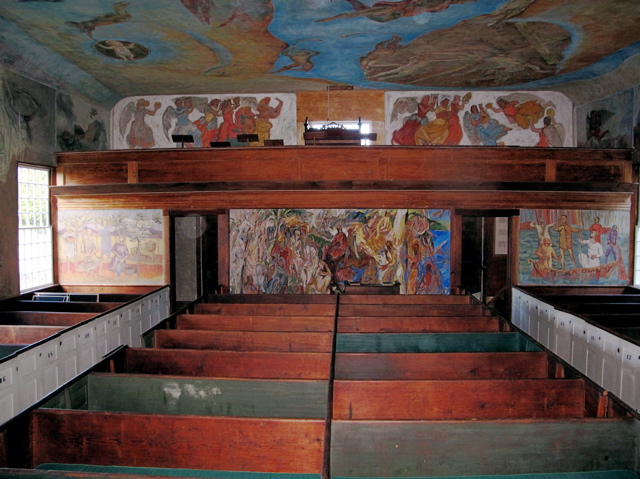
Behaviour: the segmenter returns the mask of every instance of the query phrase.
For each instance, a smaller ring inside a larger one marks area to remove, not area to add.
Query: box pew
[[[306,353],[252,351],[248,352],[226,351],[214,351],[181,349],[127,348],[124,354],[123,370],[116,371],[131,374],[147,374],[178,375],[194,377],[274,379],[303,379],[328,380],[331,366],[331,353]]]
[[[320,473],[322,464],[328,393],[328,381],[298,380],[247,380],[138,375],[106,373],[91,373],[70,385],[32,412],[32,444],[34,465],[47,462],[203,469],[238,471],[304,473]]]
[[[491,316],[490,311],[484,305],[476,304],[436,304],[341,304],[339,312],[341,317],[356,316],[373,317],[377,316],[386,317],[452,316],[456,317],[463,316],[480,316],[484,315]]]
[[[421,305],[438,304],[473,304],[474,300],[468,295],[353,295],[345,294],[340,296],[340,305],[385,304],[406,305],[417,304]]]
[[[640,303],[640,294],[568,294],[566,295],[542,295],[540,299],[551,304],[557,304],[561,303],[572,304],[585,302],[592,303]]]
[[[116,308],[122,305],[122,303],[116,302],[49,302],[31,301],[18,300],[10,301],[0,302],[0,311],[29,311],[52,312],[67,312],[92,313],[99,314]]]
[[[238,315],[251,316],[261,315],[280,316],[322,316],[335,317],[335,304],[331,303],[327,304],[307,303],[198,303],[194,305],[194,314]]]
[[[11,344],[18,344],[22,345],[35,343],[51,336],[56,333],[57,333],[67,328],[60,326],[24,326],[2,325],[0,327],[0,344],[10,345]]]
[[[584,380],[530,379],[513,380],[473,379],[469,380],[338,380],[334,382],[333,419],[374,420],[432,420],[455,419],[459,420],[537,418],[583,418],[585,405]]]
[[[319,474],[322,470],[325,435],[325,421],[321,419],[293,419],[157,414],[49,409],[38,409],[32,412],[32,449],[34,465],[45,463],[64,463],[199,469],[223,471],[244,471]]]
[[[169,375],[149,375],[106,373],[90,373],[68,392],[74,395],[71,403],[63,394],[50,400],[42,407],[68,410],[76,406],[89,411],[105,411],[147,414],[168,414],[210,416],[219,416],[302,419],[324,419],[327,411],[328,382],[320,380],[277,380],[198,378]]]
[[[475,353],[340,353],[335,356],[335,380],[428,380],[491,379],[544,379],[549,377],[549,363],[547,354],[542,352],[479,352]]]
[[[52,312],[30,311],[12,311],[10,312],[0,312],[0,325],[30,325],[53,326],[72,326],[86,320],[96,316],[95,313]]]
[[[457,332],[497,332],[503,329],[503,320],[494,316],[429,316],[415,317],[345,316],[341,315],[338,321],[338,333],[414,333]]]
[[[333,477],[422,477],[524,474],[523,478],[530,479],[529,474],[558,473],[564,479],[581,477],[600,476],[597,472],[585,475],[571,474],[580,471],[614,471],[602,477],[621,479],[631,477],[637,466],[637,427],[633,419],[539,419],[458,421],[448,420],[426,421],[403,421],[333,420],[332,425],[331,456],[331,470]]]
[[[287,332],[265,331],[217,331],[195,330],[156,330],[153,334],[153,343],[156,348],[197,349],[223,350],[232,351],[315,352],[332,352],[332,332]]]
[[[334,330],[334,316],[290,316],[250,315],[225,315],[203,314],[183,314],[176,317],[176,329],[224,330],[264,331],[319,332],[325,332]]]
[[[557,307],[568,311],[577,315],[587,314],[592,315],[609,315],[640,314],[640,304],[636,303],[591,303],[585,298],[584,302],[566,303],[558,303]]]
[[[445,353],[462,352],[507,352],[538,351],[540,349],[522,335],[516,332],[506,332],[496,333],[486,332],[481,333],[398,333],[364,334],[360,333],[348,334],[339,334],[336,339],[336,353],[428,353],[441,352]]]
[[[0,343],[0,359],[2,359],[27,346],[29,345],[27,344],[4,344]]]

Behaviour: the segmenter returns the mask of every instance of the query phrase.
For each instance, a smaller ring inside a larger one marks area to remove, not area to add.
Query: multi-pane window
[[[33,167],[19,166],[18,171],[19,204],[18,208],[19,224],[19,260],[20,290],[25,291],[52,284],[53,280],[53,250],[49,195],[50,173],[48,169]]]

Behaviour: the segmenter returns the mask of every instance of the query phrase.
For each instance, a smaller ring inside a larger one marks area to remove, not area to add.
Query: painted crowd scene
[[[164,284],[165,245],[164,240],[164,222],[161,210],[116,210],[72,211],[59,211],[58,220],[58,269],[60,283],[69,284]]]
[[[373,209],[357,210],[252,209],[230,211],[230,292],[240,294],[325,294],[340,290],[347,284],[384,285],[399,285],[402,294],[448,294],[450,290],[450,214],[449,210]]]
[[[113,133],[113,147],[118,149],[170,148],[182,145],[173,141],[173,135],[190,135],[194,142],[187,142],[184,147],[210,147],[211,143],[227,142],[232,146],[262,146],[267,139],[282,139],[285,144],[295,144],[295,96],[290,94],[277,94],[273,96],[265,95],[235,96],[229,95],[203,96],[165,96],[130,98],[119,102],[112,111]],[[238,137],[243,135],[257,135],[258,140],[248,143],[240,143]]]
[[[390,92],[386,93],[387,129],[387,144],[393,145],[444,146],[464,145],[485,146],[515,146],[558,147],[569,146],[573,143],[571,104],[564,95],[548,92],[537,94],[527,92],[499,93],[462,91],[458,92],[418,92],[406,93]]]
[[[629,213],[620,211],[571,210],[521,210],[520,215],[519,244],[519,283],[523,285],[540,284],[583,285],[625,285],[629,283],[629,238],[630,226]]]

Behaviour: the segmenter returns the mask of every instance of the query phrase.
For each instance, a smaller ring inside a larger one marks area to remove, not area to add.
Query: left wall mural
[[[165,285],[166,248],[165,241],[165,222],[161,210],[107,210],[81,211],[63,210],[58,212],[57,246],[58,256],[57,261],[59,284],[123,285]]]
[[[197,95],[132,97],[121,100],[112,110],[112,149],[165,148],[179,147],[183,145],[173,142],[172,135],[191,135],[194,141],[183,146],[188,147],[210,147],[212,142],[228,142],[232,146],[262,146],[265,140],[280,139],[286,145],[296,145],[296,98],[294,94],[283,94],[276,93],[267,95],[263,94],[229,95]],[[240,142],[238,135],[258,135],[258,142]]]
[[[448,294],[450,290],[450,211],[422,209],[338,209],[314,210],[294,209],[230,210],[230,292],[238,294],[326,294],[341,288],[347,283],[383,285],[399,283],[402,294]]]

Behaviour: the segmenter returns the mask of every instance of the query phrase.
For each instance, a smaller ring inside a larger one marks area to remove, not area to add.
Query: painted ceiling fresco
[[[362,0],[128,0],[4,0],[0,5],[0,66],[29,73],[29,77],[67,86],[108,107],[123,97],[141,95],[255,92],[292,92],[325,88],[329,84],[346,84],[358,87],[391,90],[465,88],[514,90],[551,88],[564,82],[597,77],[616,69],[625,59],[640,53],[640,2],[636,0],[595,1],[591,0]]]

